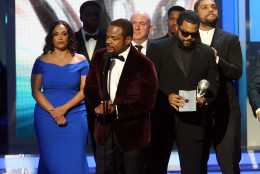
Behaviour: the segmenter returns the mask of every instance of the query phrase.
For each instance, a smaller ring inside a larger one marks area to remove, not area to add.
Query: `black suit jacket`
[[[241,50],[240,43],[237,36],[233,34],[220,29],[216,28],[213,37],[212,42],[210,46],[215,48],[219,57],[219,61],[218,66],[219,73],[220,89],[219,91],[220,95],[235,94],[236,94],[235,88],[234,85],[233,80],[238,80],[242,75],[242,54]]]
[[[85,56],[89,63],[90,61],[90,60],[87,50],[85,46],[84,39],[83,40],[81,29],[75,33],[75,35],[77,43],[77,53],[82,54]],[[96,46],[94,50],[93,54],[94,56],[95,51],[98,49],[105,48],[106,46],[106,34],[103,33],[99,31],[98,34],[98,36]]]
[[[260,56],[258,56],[255,62],[255,66],[252,71],[250,81],[248,87],[248,94],[250,105],[251,105],[254,116],[256,117],[256,111],[259,107],[260,109]]]
[[[193,56],[192,61],[192,66],[189,72],[185,71],[182,56],[179,51],[179,41],[176,34],[172,37],[160,40],[154,43],[151,43],[148,49],[147,57],[148,57],[154,62],[157,72],[158,80],[159,92],[165,96],[160,98],[162,104],[158,107],[162,114],[166,114],[175,115],[182,121],[188,124],[186,128],[182,130],[183,136],[187,136],[193,139],[200,140],[204,138],[203,111],[199,109],[195,112],[186,112],[182,113],[175,110],[170,106],[168,100],[168,96],[172,93],[178,94],[180,90],[196,90],[199,81],[203,79],[207,79],[210,83],[210,88],[205,96],[209,104],[211,104],[216,96],[218,88],[218,73],[216,63],[215,63],[213,50],[209,47],[201,43],[196,42],[195,46],[192,51]]]
[[[151,61],[132,46],[131,47],[121,74],[115,98],[113,104],[117,105],[118,117],[112,117],[110,122],[106,125],[106,136],[108,135],[112,126],[116,134],[119,144],[124,151],[140,149],[148,145],[150,141],[150,128],[149,113],[153,108],[156,100],[157,84],[157,78],[155,68]],[[84,90],[86,98],[93,108],[97,107],[101,102],[103,95],[109,97],[108,93],[103,94],[102,89],[102,82],[103,77],[102,73],[104,61],[103,56],[107,49],[101,49],[96,52],[91,61],[88,75],[86,80],[86,84]],[[101,122],[96,119],[94,136],[97,144],[102,146],[103,142],[103,126]]]
[[[158,38],[159,39],[155,39],[158,40],[164,39],[172,36],[168,36],[170,35],[167,33],[167,34],[163,36]]]
[[[217,65],[219,71],[219,75],[220,87],[214,107],[215,111],[215,117],[223,118],[225,119],[235,117],[241,117],[241,115],[238,100],[236,94],[235,86],[232,80],[238,80],[242,75],[242,55],[241,50],[240,43],[237,36],[235,35],[220,29],[215,29],[211,45],[210,46],[215,48],[219,57],[219,61]]]

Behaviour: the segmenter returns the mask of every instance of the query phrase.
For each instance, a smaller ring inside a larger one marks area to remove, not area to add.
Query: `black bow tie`
[[[97,34],[92,35],[86,34],[85,33],[85,37],[86,41],[89,41],[90,38],[94,38],[92,39],[97,40]]]
[[[118,59],[123,62],[125,61],[123,60],[125,60],[123,56],[119,56],[118,54],[116,55],[112,58],[117,59]]]
[[[141,52],[141,49],[144,47],[141,45],[135,45],[135,46],[138,50],[139,51]]]

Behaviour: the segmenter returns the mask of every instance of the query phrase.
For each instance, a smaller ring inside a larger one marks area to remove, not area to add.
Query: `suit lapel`
[[[81,31],[82,30],[80,30],[77,37],[79,38],[77,38],[78,44],[78,51],[79,49],[78,53],[85,55],[85,56],[89,63],[90,61],[86,47],[84,41]]]
[[[173,43],[172,46],[171,45],[169,49],[172,56],[184,74],[186,78],[187,75],[187,72],[185,70],[184,65],[181,54],[180,54],[178,46],[177,42],[178,44],[177,40],[175,40],[171,43]],[[176,37],[175,39],[177,39]]]
[[[212,41],[210,46],[215,48],[219,45],[222,35],[221,31],[220,33],[218,29],[215,29],[214,35],[213,36]]]
[[[99,32],[98,31],[98,36],[96,44],[93,55],[95,52],[95,51],[104,47],[106,46],[104,45],[106,41],[105,39],[106,39],[104,34],[103,34]]]
[[[139,56],[135,54],[138,54],[136,49],[132,46],[131,47],[129,53],[122,71],[119,81],[116,94],[115,97],[114,103],[121,103],[124,98],[126,89],[127,89],[128,84],[127,82],[129,81],[129,77],[131,77],[132,71],[135,66],[135,62],[139,60],[136,60],[136,57],[140,57],[140,54]],[[118,97],[119,96],[121,97]]]

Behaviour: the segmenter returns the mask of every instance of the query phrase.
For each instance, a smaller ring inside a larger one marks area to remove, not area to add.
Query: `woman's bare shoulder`
[[[37,58],[37,59],[45,62],[49,62],[51,55],[52,54],[49,53],[42,55]]]
[[[80,62],[87,59],[86,58],[84,55],[75,53],[74,58],[76,62]]]

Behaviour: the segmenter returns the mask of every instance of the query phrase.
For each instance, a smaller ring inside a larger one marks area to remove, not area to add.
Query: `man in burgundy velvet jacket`
[[[106,48],[97,51],[91,61],[84,91],[86,98],[92,106],[97,116],[95,124],[94,135],[97,146],[96,163],[97,161],[96,174],[113,173],[115,169],[117,173],[124,171],[128,174],[140,174],[144,172],[143,152],[143,148],[149,144],[150,140],[150,117],[149,113],[153,108],[155,103],[158,84],[156,73],[153,63],[146,57],[135,49],[131,44],[133,33],[133,28],[131,23],[125,19],[118,19],[110,24],[107,31]],[[105,85],[103,85],[103,70],[105,59],[109,61],[107,68],[104,71],[105,77]],[[107,111],[104,115],[102,100],[104,96]],[[105,119],[105,138],[104,135],[104,117]],[[105,91],[103,95],[103,86],[105,86]],[[106,153],[104,156],[104,149],[106,149]],[[123,59],[119,60],[119,58],[123,56]],[[106,168],[104,165],[106,159]],[[112,53],[117,53],[117,55]]]

